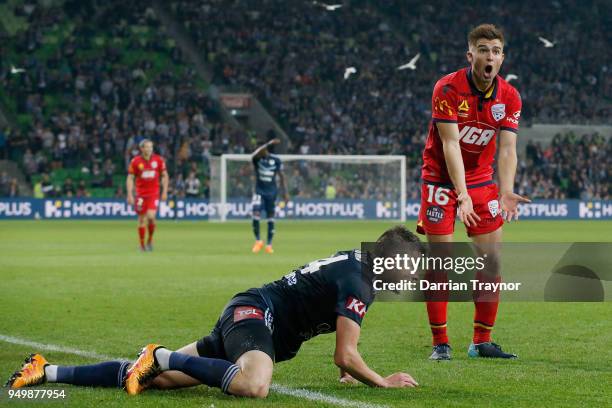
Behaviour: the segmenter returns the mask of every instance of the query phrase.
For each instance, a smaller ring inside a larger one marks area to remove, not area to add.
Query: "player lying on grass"
[[[391,256],[402,248],[421,249],[418,237],[400,225],[385,231],[377,241],[373,254],[363,254],[358,250],[342,251],[329,258],[315,261],[294,270],[279,280],[235,295],[226,306],[215,326],[209,335],[174,352],[156,344],[146,345],[135,363],[116,361],[87,366],[68,367],[51,365],[39,354],[34,354],[26,360],[26,364],[9,379],[7,385],[14,388],[36,385],[46,382],[58,382],[79,385],[124,387],[129,394],[138,394],[150,387],[168,389],[206,384],[233,395],[266,398],[271,382],[274,362],[289,360],[295,356],[303,342],[323,333],[336,332],[335,364],[341,369],[341,382],[356,379],[372,387],[413,387],[419,384],[409,375],[401,372],[384,377],[369,368],[357,350],[363,318],[374,299],[373,274],[361,270],[365,261],[374,256]]]

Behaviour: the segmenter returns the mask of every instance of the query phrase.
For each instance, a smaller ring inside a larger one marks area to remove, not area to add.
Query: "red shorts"
[[[426,182],[422,183],[421,204],[416,231],[421,234],[440,235],[453,234],[454,226],[458,207],[457,196],[452,186],[434,184]],[[466,227],[468,236],[480,235],[495,231],[503,225],[500,204],[498,199],[499,193],[497,185],[492,182],[468,186],[468,192],[472,200],[475,212],[481,219],[476,226]]]
[[[159,200],[158,198],[153,196],[151,197],[138,197],[138,195],[135,199],[135,203],[134,207],[135,211],[138,215],[144,215],[147,211],[151,210],[156,211],[158,206]]]

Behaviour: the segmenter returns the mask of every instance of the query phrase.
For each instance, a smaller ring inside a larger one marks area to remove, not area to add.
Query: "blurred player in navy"
[[[288,197],[285,179],[282,170],[282,163],[278,156],[270,154],[269,150],[271,146],[280,143],[280,139],[273,139],[254,150],[252,157],[252,162],[254,166],[255,178],[255,189],[252,200],[252,226],[256,241],[252,248],[252,253],[257,253],[264,247],[264,243],[260,236],[260,222],[262,210],[266,212],[267,222],[268,225],[267,238],[265,249],[266,253],[273,253],[272,242],[274,234],[274,219],[277,193],[278,189],[276,178],[278,174],[283,191],[285,203],[288,201]]]
[[[453,241],[454,224],[457,214],[466,227],[468,233],[481,256],[486,253],[489,265],[488,273],[475,276],[481,281],[500,282],[498,245],[502,240],[502,224],[518,218],[518,203],[530,201],[513,192],[517,162],[516,143],[521,112],[521,99],[517,90],[497,74],[504,60],[504,35],[498,28],[489,24],[483,24],[469,32],[467,58],[470,66],[445,76],[435,84],[432,99],[432,120],[423,156],[421,206],[417,227],[418,233],[426,234],[429,243],[448,243]],[[496,319],[500,292],[481,291],[474,294],[475,310],[472,342],[467,350],[470,357],[517,358],[514,354],[504,353],[499,346],[491,341],[491,333]],[[447,326],[447,301],[428,301],[427,309],[433,340],[433,352],[430,358],[434,360],[447,360],[451,358]],[[499,138],[498,172],[499,189],[493,178],[493,163]]]
[[[169,389],[204,384],[222,389],[226,393],[238,396],[263,398],[267,396],[271,382],[274,363],[292,359],[298,352],[302,343],[320,334],[336,332],[334,362],[340,369],[340,381],[344,383],[356,380],[373,387],[413,387],[419,384],[408,374],[398,373],[383,377],[367,366],[357,349],[363,319],[374,299],[373,280],[375,276],[369,266],[373,257],[391,257],[398,253],[417,253],[423,250],[417,237],[401,225],[386,231],[379,237],[372,252],[363,254],[358,250],[341,251],[329,258],[318,260],[295,269],[279,280],[235,295],[225,307],[212,331],[209,335],[174,352],[156,344],[146,345],[135,363],[112,361],[89,366],[51,366],[41,354],[33,354],[26,360],[26,364],[9,379],[7,386],[17,388],[41,384],[45,382],[58,382],[78,385],[124,387],[130,395],[138,394],[150,387]],[[390,271],[401,278],[398,271]]]

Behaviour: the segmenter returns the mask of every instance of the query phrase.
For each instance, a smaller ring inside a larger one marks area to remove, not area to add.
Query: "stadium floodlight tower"
[[[281,159],[291,201],[295,198],[326,201],[336,197],[340,200],[345,199],[360,200],[373,199],[391,205],[398,210],[392,214],[397,214],[396,220],[405,221],[406,213],[406,158],[402,155],[316,155],[278,154]],[[219,210],[211,212],[210,220],[227,221],[230,203],[238,201],[247,202],[251,198],[253,182],[253,167],[250,154],[226,154],[210,159],[211,178],[210,191],[210,203]]]

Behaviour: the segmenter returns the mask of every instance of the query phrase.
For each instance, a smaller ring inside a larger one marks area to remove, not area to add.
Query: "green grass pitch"
[[[250,253],[252,238],[249,223],[158,222],[155,253],[138,253],[135,221],[0,221],[0,335],[121,357],[133,357],[145,343],[157,342],[176,349],[208,333],[224,305],[235,292],[279,278],[294,267],[337,251],[357,247],[362,240],[374,240],[391,222],[278,222],[274,255]],[[273,380],[276,384],[376,406],[468,406],[606,406],[612,394],[611,303],[502,303],[493,338],[507,349],[520,355],[520,361],[469,361],[465,352],[471,338],[472,303],[449,305],[449,331],[454,349],[454,361],[436,364],[427,360],[430,350],[430,337],[424,304],[375,302],[365,319],[359,349],[372,368],[383,374],[406,370],[422,385],[417,389],[387,390],[339,385],[333,360],[334,335],[322,335],[304,344],[296,359],[276,365]],[[58,385],[47,386],[64,388],[69,398],[64,403],[73,406],[168,406],[229,407],[258,406],[293,407],[326,406],[330,404],[272,392],[266,401],[244,400],[222,394],[219,390],[202,387],[171,391],[151,391],[133,398],[118,389],[97,389]],[[521,221],[505,226],[505,241],[525,242],[611,241],[612,222]],[[33,348],[0,340],[0,376],[3,383]],[[91,363],[92,359],[61,352],[43,352],[52,363],[69,365]],[[457,238],[466,239],[462,231]]]

